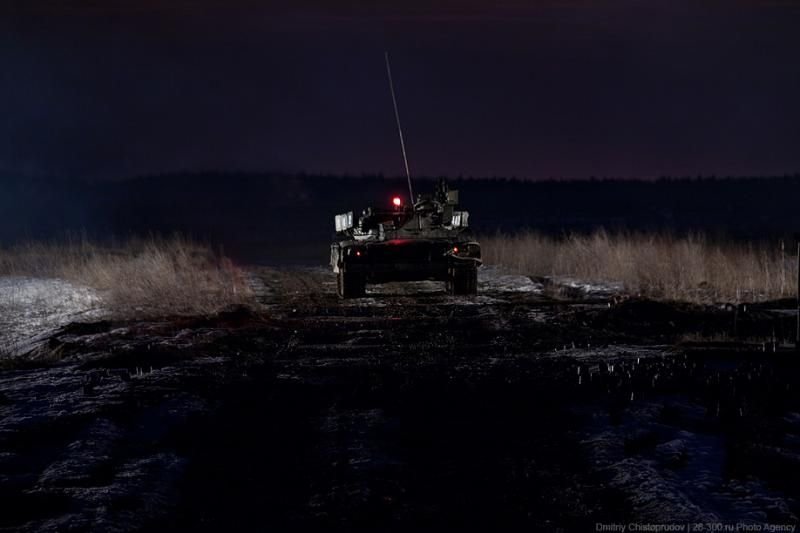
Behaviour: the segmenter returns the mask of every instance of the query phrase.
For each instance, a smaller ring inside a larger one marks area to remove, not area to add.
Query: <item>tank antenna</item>
[[[408,184],[410,202],[413,207],[414,204],[414,198],[411,178],[406,151],[405,143],[400,121],[398,106],[393,83],[388,51],[385,51],[385,56],[386,66],[394,110],[399,136],[404,163]]]

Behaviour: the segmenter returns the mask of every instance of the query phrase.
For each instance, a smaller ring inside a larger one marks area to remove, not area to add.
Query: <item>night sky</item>
[[[644,177],[696,175],[774,175],[800,171],[800,2],[663,0],[621,2],[556,0],[535,2],[487,1],[379,2],[199,0],[153,1],[4,0],[0,6],[0,175],[80,177],[102,179],[187,171],[293,172],[400,175],[403,170],[383,61],[384,50],[389,50],[414,175],[514,176],[532,178]]]

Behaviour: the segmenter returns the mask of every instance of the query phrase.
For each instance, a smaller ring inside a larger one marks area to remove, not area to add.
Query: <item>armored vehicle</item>
[[[441,180],[432,194],[421,194],[415,198],[388,54],[386,51],[385,58],[390,91],[408,185],[408,198],[410,205],[405,205],[401,196],[394,196],[388,208],[367,208],[356,221],[352,211],[335,216],[336,237],[331,246],[331,265],[337,276],[338,295],[343,298],[361,297],[365,294],[366,284],[394,281],[436,280],[445,281],[448,292],[455,295],[474,295],[477,291],[477,269],[481,262],[480,245],[471,238],[468,227],[469,213],[459,208],[457,191],[449,189],[445,181]]]
[[[446,282],[447,292],[456,295],[474,295],[477,291],[477,269],[481,262],[481,246],[472,239],[468,226],[469,213],[458,207],[458,191],[449,189],[443,179],[432,194],[421,194],[413,205],[404,205],[401,196],[394,196],[388,208],[367,208],[356,221],[352,211],[335,216],[336,237],[331,246],[331,266],[337,275],[338,293],[343,299],[364,296],[366,284],[397,281],[437,280]]]

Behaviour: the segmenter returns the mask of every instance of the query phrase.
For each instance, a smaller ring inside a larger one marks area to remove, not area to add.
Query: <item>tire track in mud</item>
[[[189,518],[168,525],[187,529],[223,527],[236,515],[238,526],[323,530],[376,530],[426,527],[525,526],[547,531],[568,525],[578,526],[618,509],[619,500],[594,492],[578,451],[579,443],[567,402],[556,401],[562,387],[552,376],[506,354],[504,343],[512,323],[526,320],[522,296],[497,293],[489,297],[500,310],[468,298],[451,298],[431,284],[387,286],[358,301],[340,301],[321,273],[265,272],[263,276],[279,296],[267,306],[293,334],[272,361],[270,371],[240,391],[206,427],[199,441],[214,443],[193,460],[182,515]],[[213,488],[223,485],[229,489],[222,498]],[[253,516],[256,508],[267,508],[271,511]],[[207,482],[207,472],[218,472]]]

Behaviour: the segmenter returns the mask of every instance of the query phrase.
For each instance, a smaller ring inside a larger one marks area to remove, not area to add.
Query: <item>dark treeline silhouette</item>
[[[31,240],[47,240],[82,234],[101,240],[146,234],[180,232],[221,245],[229,253],[245,261],[270,262],[325,262],[335,214],[351,210],[357,213],[369,205],[388,205],[393,194],[406,195],[406,180],[369,176],[359,177],[206,173],[153,176],[114,182],[62,181],[1,178],[0,211],[0,241],[5,245]],[[460,190],[462,205],[471,212],[471,223],[478,233],[509,232],[534,228],[547,233],[586,232],[602,227],[612,230],[691,232],[699,230],[712,236],[740,239],[789,239],[800,230],[800,216],[796,204],[800,194],[800,174],[784,177],[661,179],[654,181],[598,180],[534,182],[510,179],[452,179],[451,186]],[[417,193],[432,188],[435,180],[422,178],[414,181]]]

